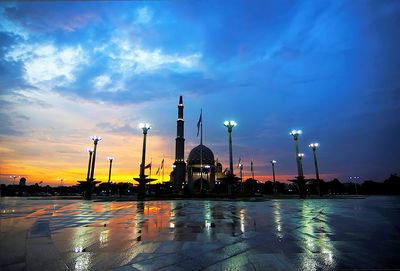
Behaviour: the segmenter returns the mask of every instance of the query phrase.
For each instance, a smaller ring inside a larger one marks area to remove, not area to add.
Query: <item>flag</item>
[[[241,157],[239,157],[239,159],[237,167],[238,169],[241,165]]]
[[[159,167],[156,172],[156,175],[158,175],[160,170],[160,167]]]
[[[160,169],[163,169],[164,167],[164,158],[161,163]]]
[[[202,124],[202,110],[197,124],[198,131],[197,132],[197,138],[199,136],[200,128]]]
[[[151,168],[152,164],[151,166],[152,163],[150,162],[149,164],[144,167],[144,169]]]

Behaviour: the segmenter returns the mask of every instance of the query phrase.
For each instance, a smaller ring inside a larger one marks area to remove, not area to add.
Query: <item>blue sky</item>
[[[313,176],[312,154],[307,145],[313,141],[320,142],[319,156],[321,173],[328,179],[335,177],[345,180],[350,176],[381,180],[391,173],[399,173],[400,144],[396,138],[399,133],[400,63],[400,39],[398,28],[400,24],[400,1],[148,1],[126,2],[21,2],[0,4],[0,109],[1,176],[4,182],[11,175],[25,175],[34,180],[54,181],[58,177],[67,176],[71,183],[85,175],[86,155],[82,150],[90,143],[89,136],[96,133],[104,137],[99,153],[116,156],[116,169],[122,181],[137,174],[141,136],[136,124],[145,119],[154,125],[149,140],[149,154],[156,162],[164,157],[173,163],[176,110],[179,94],[184,96],[187,152],[197,144],[196,125],[201,107],[204,113],[204,141],[221,161],[227,164],[227,134],[222,124],[225,119],[235,119],[239,124],[234,131],[234,156],[236,160],[241,156],[248,174],[250,159],[255,161],[256,174],[263,180],[269,179],[271,174],[268,160],[278,160],[277,172],[283,178],[296,175],[294,145],[289,133],[292,129],[302,129],[305,133],[300,137],[301,151],[305,153],[304,170],[308,178]],[[99,179],[106,177],[106,160],[98,164]]]

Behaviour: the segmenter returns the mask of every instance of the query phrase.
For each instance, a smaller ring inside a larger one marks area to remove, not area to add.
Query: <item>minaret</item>
[[[182,96],[180,96],[178,107],[177,131],[176,144],[176,149],[174,167],[175,165],[174,174],[174,181],[175,189],[181,190],[183,185],[185,181],[185,176],[186,166],[184,158],[184,128],[183,109],[184,109]]]

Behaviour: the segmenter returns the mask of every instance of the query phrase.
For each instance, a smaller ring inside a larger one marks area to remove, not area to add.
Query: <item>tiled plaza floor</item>
[[[327,270],[350,269],[400,269],[400,197],[370,197],[365,199],[271,200],[260,202],[181,200],[175,201],[123,202],[89,202],[78,200],[39,200],[4,198],[0,200],[0,270],[210,270]]]

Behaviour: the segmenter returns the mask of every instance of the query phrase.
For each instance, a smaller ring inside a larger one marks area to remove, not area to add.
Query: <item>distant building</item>
[[[19,185],[21,186],[25,186],[26,184],[26,179],[27,178],[24,177],[20,178]]]
[[[184,153],[184,144],[185,140],[184,137],[183,100],[181,95],[180,97],[178,107],[177,131],[176,144],[175,161],[173,165],[173,170],[171,173],[170,178],[176,191],[182,191],[186,185],[187,189],[192,192],[204,190],[205,191],[213,190],[215,186],[216,177],[222,177],[222,165],[215,161],[213,151],[201,143],[190,151],[187,161],[185,164]]]

